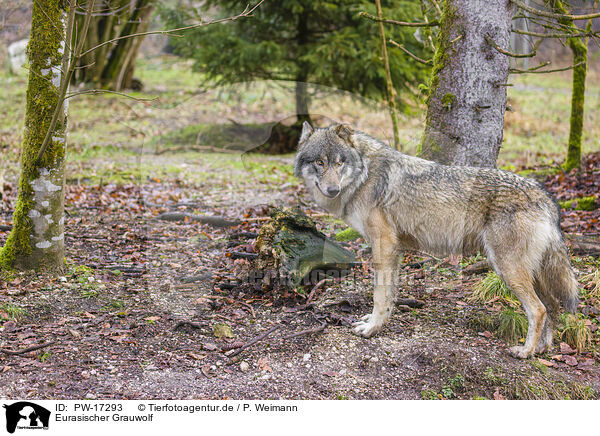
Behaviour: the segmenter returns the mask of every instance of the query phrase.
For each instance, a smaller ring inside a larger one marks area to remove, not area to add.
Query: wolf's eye
[[[320,159],[315,162],[318,166],[324,166],[324,164],[323,160]]]
[[[337,164],[340,168],[341,167],[344,165],[344,161],[338,161]]]

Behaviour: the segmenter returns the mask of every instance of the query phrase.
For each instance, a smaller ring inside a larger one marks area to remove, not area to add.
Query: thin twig
[[[537,9],[533,8],[518,0],[512,0],[510,1],[520,8],[526,11],[539,16],[547,17],[557,19],[583,20],[592,19],[600,17],[600,13],[584,14],[580,15],[562,14],[555,13],[544,11]]]
[[[530,58],[536,56],[538,47],[542,41],[540,38],[534,45],[532,52],[524,54],[519,54],[511,52],[502,48],[487,34],[485,37],[486,42],[490,45],[500,53],[507,56],[515,58]]]
[[[415,55],[405,48],[405,47],[391,39],[388,39],[389,43],[400,49],[405,53],[418,62],[425,65],[430,65],[432,61],[430,60],[425,60]]]
[[[229,355],[230,358],[235,356],[237,355],[246,349],[263,340],[272,333],[282,327],[280,326],[282,325],[276,325],[264,333],[258,336],[235,351]]]
[[[87,94],[94,94],[107,93],[114,94],[128,98],[138,101],[155,101],[160,97],[148,98],[143,98],[137,97],[124,93],[110,90],[96,89],[91,90],[87,90],[74,92],[69,94],[65,96],[65,100],[74,97],[78,95]]]
[[[30,347],[15,351],[13,350],[4,349],[0,348],[0,353],[2,353],[6,355],[14,356],[18,356],[34,351],[45,348],[54,344],[55,344],[55,341],[51,341],[46,343]]]
[[[406,22],[394,20],[386,19],[381,19],[376,16],[369,14],[365,12],[360,12],[359,15],[369,19],[373,21],[386,23],[387,24],[391,24],[400,26],[413,27],[434,27],[439,25],[439,20],[433,20],[429,22]]]
[[[525,74],[529,73],[540,74],[551,73],[565,71],[573,69],[587,62],[583,61],[576,64],[567,67],[548,70],[544,70],[540,71],[538,69],[545,65],[542,64],[534,69],[523,70],[515,69],[509,69],[509,73],[514,74]],[[544,64],[547,65],[550,63],[548,62]]]
[[[313,297],[314,297],[315,293],[323,284],[331,279],[330,277],[326,277],[318,282],[312,289],[307,298],[305,305],[307,305],[311,302]]]
[[[243,12],[235,16],[195,24],[174,29],[151,31],[138,33],[117,37],[107,41],[105,41],[89,49],[81,54],[81,57],[103,46],[123,39],[156,34],[171,34],[180,31],[188,30],[196,28],[224,22],[234,21],[240,18],[248,17],[266,0],[260,0],[260,2],[250,9],[250,5],[247,5]]]
[[[513,28],[511,32],[524,35],[542,38],[559,38],[582,37],[600,37],[600,33],[596,32],[572,33],[548,33],[527,31]]]
[[[296,337],[315,333],[323,331],[327,326],[327,322],[323,322],[320,326],[314,328],[303,330],[299,332],[288,335],[283,337],[283,339],[287,340]]]

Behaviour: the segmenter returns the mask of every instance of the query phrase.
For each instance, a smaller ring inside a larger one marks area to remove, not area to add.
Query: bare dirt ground
[[[550,354],[526,361],[512,359],[506,351],[509,345],[472,322],[481,315],[498,309],[493,304],[483,305],[471,302],[467,295],[482,275],[464,275],[460,266],[433,259],[416,266],[414,260],[422,259],[413,254],[403,266],[403,283],[397,296],[424,301],[423,308],[396,311],[385,330],[368,340],[351,334],[350,323],[371,310],[372,274],[368,247],[360,240],[347,244],[363,262],[352,279],[330,280],[315,291],[314,305],[298,310],[307,300],[300,293],[263,293],[235,283],[235,272],[244,262],[227,257],[233,249],[251,252],[253,239],[239,239],[240,232],[255,232],[265,220],[271,206],[300,206],[308,215],[316,215],[320,229],[329,235],[344,226],[313,208],[313,202],[296,182],[288,181],[291,158],[263,158],[249,174],[247,168],[194,182],[178,179],[161,180],[150,177],[141,184],[84,186],[71,181],[67,194],[67,268],[60,278],[21,272],[0,279],[0,349],[15,351],[42,344],[51,345],[18,355],[0,354],[0,396],[5,398],[90,399],[448,399],[597,398],[600,391],[600,370],[595,349],[564,359],[558,344]],[[192,221],[170,222],[155,219],[168,210],[245,219],[244,225],[226,228],[215,228]],[[173,156],[152,158],[165,165],[193,164],[193,172],[214,172],[214,158]],[[11,179],[6,184],[3,216],[6,223],[16,191]],[[591,272],[594,263],[578,262],[579,275]],[[246,349],[239,348],[274,328],[271,334]],[[259,184],[256,171],[276,178]],[[231,337],[217,337],[222,326]],[[9,233],[0,232],[0,245]]]

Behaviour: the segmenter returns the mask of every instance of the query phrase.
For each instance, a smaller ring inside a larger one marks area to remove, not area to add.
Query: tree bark
[[[32,21],[28,51],[30,66],[28,84],[24,135],[18,196],[13,217],[13,226],[5,245],[0,251],[0,268],[60,270],[64,267],[64,191],[65,186],[64,171],[66,144],[67,106],[64,106],[64,117],[58,121],[51,135],[51,141],[42,158],[38,161],[38,154],[59,100],[66,32],[66,12],[61,9],[62,0],[39,0],[33,3]]]
[[[495,167],[503,136],[504,117],[506,105],[506,83],[508,76],[509,58],[499,52],[486,41],[486,37],[492,38],[500,47],[509,47],[512,14],[509,0],[445,0],[428,93],[426,124],[420,148],[422,157],[449,165],[464,165],[484,167]]]

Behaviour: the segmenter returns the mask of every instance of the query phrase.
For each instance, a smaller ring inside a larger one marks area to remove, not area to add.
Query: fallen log
[[[352,267],[356,265],[354,255],[336,242],[317,230],[314,221],[298,210],[280,209],[273,212],[271,220],[262,226],[256,240],[255,247],[258,252],[258,256],[255,263],[255,268],[263,288],[273,289],[283,287],[294,288],[302,284],[306,285],[315,283],[327,276],[340,277],[347,275]]]

